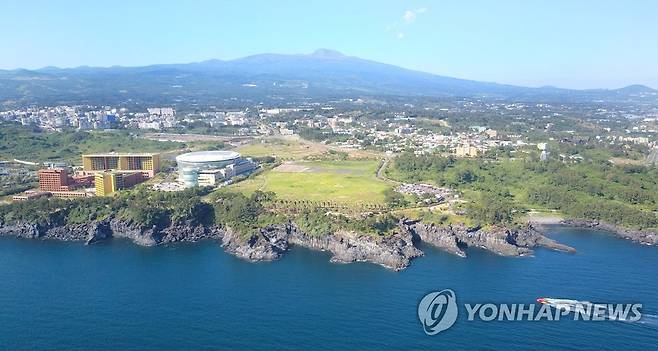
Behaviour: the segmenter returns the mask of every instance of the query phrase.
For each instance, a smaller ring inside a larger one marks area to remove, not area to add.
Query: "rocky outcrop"
[[[556,241],[545,236],[542,232],[532,225],[527,225],[524,227],[518,228],[507,231],[507,241],[512,244],[518,246],[531,248],[542,247],[558,251],[573,253],[577,251],[572,247],[559,243]]]
[[[277,259],[293,245],[315,250],[332,252],[331,261],[337,263],[366,262],[372,262],[397,271],[407,267],[411,259],[422,256],[422,252],[413,246],[411,235],[402,231],[397,232],[389,236],[379,237],[364,235],[354,232],[342,231],[322,236],[315,236],[309,235],[301,230],[292,221],[285,224],[268,226],[246,236],[240,235],[228,229],[222,239],[222,245],[226,251],[237,256],[251,261],[270,260]]]
[[[422,241],[449,253],[462,257],[466,257],[466,254],[463,249],[459,247],[460,243],[452,226],[442,227],[436,226],[433,224],[424,224],[417,222],[402,222],[409,233],[414,237],[416,241]]]
[[[404,223],[410,233],[425,242],[438,248],[461,257],[466,257],[465,247],[477,247],[502,256],[525,256],[532,255],[535,247],[545,247],[550,249],[568,252],[576,252],[573,248],[559,243],[546,237],[530,225],[520,228],[495,227],[485,230],[479,227],[471,228],[461,225],[440,227],[430,224],[410,221]]]
[[[223,233],[219,228],[187,225],[175,225],[159,230],[155,228],[141,228],[129,222],[120,220],[115,218],[81,224],[54,226],[46,225],[42,226],[22,223],[9,225],[0,223],[0,236],[13,236],[34,239],[38,238],[65,241],[82,241],[88,244],[112,238],[123,238],[128,239],[139,245],[148,246],[177,242],[194,242],[207,239],[220,239]]]
[[[222,245],[227,252],[244,259],[251,261],[271,261],[280,258],[283,253],[288,250],[289,246],[285,229],[279,226],[269,226],[260,229],[249,235],[245,236],[231,229],[226,230],[222,238]]]
[[[411,235],[402,231],[398,231],[390,235],[382,237],[378,237],[367,235],[360,235],[354,232],[339,232],[333,235],[339,245],[335,245],[331,251],[334,255],[331,261],[338,262],[344,262],[367,261],[379,264],[385,267],[398,271],[408,267],[411,259],[422,256],[423,252],[416,248],[413,244],[413,240]]]
[[[84,241],[89,244],[110,238],[112,234],[109,223],[108,221],[101,221],[97,222],[91,222],[87,224],[70,225],[54,227],[47,230],[43,236],[44,239],[52,239],[64,241]]]
[[[133,224],[130,222],[115,218],[110,221],[110,227],[113,237],[118,238],[123,238],[128,239],[141,246],[152,246],[158,243],[155,236],[156,228],[142,228]]]
[[[205,227],[201,225],[194,226],[189,224],[187,225],[176,225],[165,228],[157,233],[156,239],[157,243],[161,244],[181,242],[196,242],[204,240],[220,240],[224,235],[224,231],[217,226]]]
[[[403,230],[398,230],[390,235],[382,237],[370,235],[364,235],[356,232],[342,231],[321,237],[311,236],[296,229],[290,239],[293,244],[317,250],[330,251],[333,255],[330,261],[339,263],[362,262],[371,262],[398,271],[408,267],[411,259],[422,256],[422,252],[413,245],[412,235]]]
[[[0,236],[13,236],[21,238],[27,238],[31,239],[40,237],[42,232],[38,225],[26,223],[7,224],[0,222]]]
[[[591,228],[603,230],[610,232],[619,237],[624,239],[631,240],[635,242],[647,245],[658,245],[658,233],[653,231],[639,230],[624,228],[604,222],[592,220],[563,220],[561,224],[575,227],[586,228]]]

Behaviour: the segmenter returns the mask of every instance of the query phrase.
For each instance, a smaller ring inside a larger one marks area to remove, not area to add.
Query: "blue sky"
[[[608,1],[562,0],[443,1],[366,0],[300,1],[165,1],[66,1],[0,0],[0,68],[36,68],[50,65],[64,67],[84,65],[98,66],[193,62],[212,58],[229,59],[265,52],[288,53],[307,53],[319,48],[329,48],[351,55],[448,76],[529,86],[552,85],[573,88],[613,88],[638,83],[658,88],[658,0]]]

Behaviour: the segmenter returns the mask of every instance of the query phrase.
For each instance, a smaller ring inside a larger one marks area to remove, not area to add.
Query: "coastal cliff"
[[[244,259],[251,261],[271,261],[280,258],[289,247],[289,243],[284,229],[277,226],[269,226],[255,231],[249,235],[245,236],[229,228],[225,231],[221,240],[221,244],[227,252]]]
[[[409,221],[404,224],[410,233],[420,240],[445,251],[461,257],[466,257],[465,248],[472,247],[480,248],[502,256],[527,256],[533,254],[533,248],[540,247],[567,252],[575,252],[574,248],[559,243],[543,235],[531,225],[520,228],[495,227],[485,230],[479,227],[471,228],[461,225],[450,225],[443,227],[413,221]]]
[[[424,255],[413,244],[411,235],[401,230],[385,237],[377,237],[346,231],[340,231],[322,236],[316,236],[308,235],[291,222],[279,225],[273,225],[262,228],[245,237],[228,230],[222,240],[222,244],[226,251],[239,257],[253,261],[278,259],[292,245],[320,251],[328,251],[332,253],[331,261],[336,263],[371,262],[398,271],[407,267],[411,259]]]
[[[650,245],[658,245],[658,233],[653,231],[636,230],[620,227],[609,223],[592,220],[578,220],[573,219],[569,220],[560,221],[560,224],[565,225],[582,228],[593,228],[608,231],[621,238],[634,241],[641,244]]]
[[[226,252],[249,261],[270,261],[278,259],[293,246],[305,247],[312,250],[327,251],[332,254],[331,261],[336,263],[369,262],[380,265],[392,270],[399,271],[409,266],[411,260],[424,255],[415,245],[421,241],[458,256],[465,257],[468,247],[477,247],[502,256],[530,256],[534,247],[541,247],[568,252],[575,252],[573,248],[558,243],[544,236],[532,226],[520,228],[495,227],[487,230],[457,225],[441,227],[416,221],[400,220],[396,228],[386,235],[377,235],[341,230],[323,235],[309,235],[291,221],[256,229],[246,234],[227,228],[186,224],[171,225],[165,228],[143,228],[115,218],[85,224],[40,226],[26,223],[8,224],[0,223],[0,236],[13,236],[21,238],[69,241],[80,241],[89,244],[112,238],[128,239],[138,245],[149,246],[180,242],[194,242],[202,240],[214,240],[219,242]]]
[[[29,239],[47,239],[63,241],[80,241],[90,244],[112,238],[122,238],[132,240],[136,245],[147,246],[178,242],[194,242],[207,239],[220,239],[224,233],[217,227],[211,227],[184,225],[173,225],[160,230],[156,228],[142,228],[125,221],[114,219],[107,219],[100,221],[94,221],[84,224],[62,225],[39,225],[24,223],[7,224],[0,222],[0,236],[11,236]]]

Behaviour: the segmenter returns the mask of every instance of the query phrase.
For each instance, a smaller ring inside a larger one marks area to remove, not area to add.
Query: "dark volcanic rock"
[[[545,247],[554,250],[574,253],[577,251],[572,247],[562,244],[561,244],[554,240],[549,238],[544,235],[532,225],[527,225],[525,227],[509,230],[507,240],[514,245],[531,248],[538,247]]]
[[[185,224],[179,225],[174,225],[161,229],[155,227],[149,228],[141,228],[125,221],[114,219],[109,222],[110,229],[113,237],[118,238],[126,238],[131,240],[136,244],[144,246],[150,246],[169,243],[180,242],[194,242],[202,240],[213,239],[218,240],[225,234],[218,228],[214,226],[206,227],[199,225],[194,226]]]
[[[248,236],[244,236],[233,230],[227,229],[224,234],[222,240],[222,245],[226,251],[241,258],[251,261],[269,261],[279,259],[284,252],[288,250],[289,246],[285,229],[279,226],[270,226],[260,229]]]
[[[10,225],[0,223],[0,236],[14,236],[22,238],[36,238],[66,241],[83,241],[89,244],[114,237],[131,239],[136,245],[151,246],[164,243],[183,242],[193,242],[208,239],[220,239],[224,233],[216,227],[210,227],[182,225],[175,225],[159,230],[152,228],[143,229],[130,223],[115,218],[110,220],[97,221],[81,224],[44,227],[32,224],[14,224]]]
[[[29,238],[31,239],[40,237],[42,232],[38,225],[25,223],[9,224],[5,224],[0,221],[0,236],[13,236],[21,238]]]
[[[292,244],[316,250],[330,251],[333,255],[330,261],[344,263],[368,261],[398,271],[408,267],[411,259],[422,256],[422,252],[413,245],[412,235],[401,228],[391,235],[380,237],[369,235],[364,235],[354,232],[341,231],[323,236],[312,236],[303,232],[293,223],[288,223],[289,240]]]
[[[531,226],[519,228],[494,227],[487,230],[479,228],[469,228],[463,225],[440,227],[430,224],[408,221],[403,223],[413,235],[415,235],[421,240],[438,248],[462,257],[467,256],[462,247],[477,247],[504,256],[527,256],[533,253],[532,248],[540,246],[560,251],[575,252],[573,248],[558,243],[546,237]]]
[[[313,236],[301,231],[292,221],[285,224],[268,226],[257,231],[246,237],[229,230],[225,234],[222,240],[222,245],[226,251],[237,256],[251,261],[268,260],[278,259],[283,253],[289,249],[289,244],[308,248],[313,250],[328,251],[332,253],[331,262],[345,263],[366,261],[378,264],[394,270],[400,270],[406,268],[412,258],[422,256],[422,252],[413,246],[411,234],[401,231],[385,237],[378,237],[343,231],[322,236]]]
[[[203,240],[218,240],[222,238],[224,234],[224,232],[216,226],[206,227],[199,225],[195,226],[183,225],[174,225],[166,228],[160,231],[157,237],[157,242],[160,243],[189,242],[195,242]]]
[[[466,257],[466,253],[459,247],[459,241],[455,234],[454,230],[451,226],[445,227],[439,227],[432,224],[413,223],[405,226],[413,236],[417,237],[417,240],[425,242],[440,249],[461,257]]]
[[[546,237],[538,231],[532,225],[520,228],[515,228],[495,227],[489,230],[478,230],[474,232],[467,232],[465,235],[462,231],[457,234],[461,242],[471,246],[479,247],[503,256],[524,256],[533,254],[532,248],[539,247],[544,247],[555,250],[569,252],[576,252],[574,248],[558,243],[553,240]]]
[[[603,222],[591,220],[566,220],[561,222],[561,224],[584,228],[594,228],[604,230],[612,233],[621,238],[647,245],[658,245],[658,233],[651,231],[627,229],[611,224]]]
[[[155,228],[144,229],[129,222],[128,222],[115,218],[110,221],[110,227],[112,232],[112,236],[116,238],[126,238],[132,240],[136,244],[143,246],[152,246],[158,243],[155,236]]]
[[[338,232],[333,235],[331,240],[330,250],[334,255],[331,260],[334,262],[341,262],[345,263],[361,261],[369,261],[397,271],[401,270],[409,266],[410,260],[423,255],[422,251],[414,247],[411,235],[401,231],[387,236],[381,237],[377,237],[369,235],[361,235],[355,232]]]
[[[67,225],[48,229],[43,237],[45,239],[52,239],[64,241],[84,241],[89,244],[106,239],[111,238],[112,234],[108,220],[99,222],[92,222],[84,224],[72,225]]]
[[[471,228],[461,225],[440,227],[435,225],[403,220],[392,233],[384,236],[368,235],[351,231],[340,231],[323,235],[309,235],[292,222],[260,228],[248,235],[242,235],[230,229],[225,230],[215,226],[206,227],[188,224],[173,225],[166,228],[142,228],[124,220],[114,218],[85,224],[46,227],[29,224],[0,224],[0,235],[9,235],[25,238],[38,238],[69,241],[83,241],[90,243],[110,238],[126,238],[139,245],[148,246],[178,242],[194,242],[202,240],[221,240],[222,245],[227,252],[250,261],[277,260],[293,245],[332,253],[331,261],[340,263],[361,262],[370,262],[398,271],[407,267],[412,259],[423,255],[423,252],[414,246],[414,242],[422,241],[458,256],[465,257],[464,247],[478,247],[505,256],[523,256],[532,254],[532,248],[541,246],[557,250],[573,252],[573,248],[560,244],[546,237],[532,227],[516,228],[495,227],[486,230],[479,228]]]

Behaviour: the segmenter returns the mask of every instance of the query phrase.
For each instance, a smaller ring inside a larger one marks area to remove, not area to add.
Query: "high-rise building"
[[[80,175],[70,176],[66,168],[50,168],[38,170],[39,186],[39,193],[46,193],[50,196],[62,198],[69,198],[84,197],[91,196],[89,192],[79,189],[93,184],[93,180],[92,176],[86,175]],[[40,195],[31,194],[26,192],[24,195],[14,197],[15,200],[27,200],[39,197]]]
[[[95,192],[97,196],[105,196],[110,194],[114,192],[117,188],[114,184],[115,179],[110,172],[100,172],[95,175],[95,187],[96,191]]]
[[[130,188],[144,180],[141,172],[128,172],[106,171],[96,173],[95,178],[95,187],[97,196],[106,196],[111,194],[118,190]]]
[[[152,178],[159,168],[160,155],[156,153],[124,154],[111,153],[105,154],[96,154],[82,155],[83,167],[84,171],[106,171],[110,170],[123,171],[137,171],[141,172],[144,178]]]
[[[43,169],[38,171],[39,185],[39,189],[42,191],[70,191],[69,180],[69,176],[67,170],[62,168],[54,168],[52,169]]]

